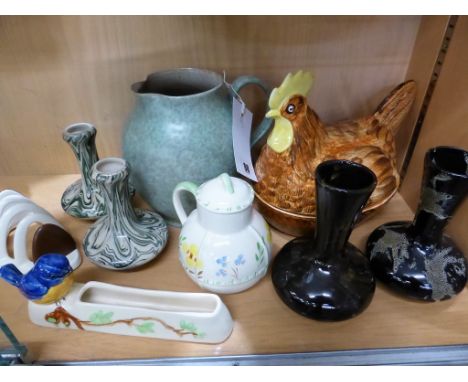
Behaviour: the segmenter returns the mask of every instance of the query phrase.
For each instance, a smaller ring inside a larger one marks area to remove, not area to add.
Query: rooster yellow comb
[[[314,79],[313,75],[309,72],[305,72],[301,70],[294,74],[290,73],[287,75],[280,86],[272,90],[269,100],[269,107],[274,110],[281,108],[282,104],[293,96],[296,95],[301,95],[306,97],[311,88]]]

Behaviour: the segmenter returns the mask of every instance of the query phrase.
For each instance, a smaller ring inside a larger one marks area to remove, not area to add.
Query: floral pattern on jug
[[[239,280],[239,267],[240,267],[246,264],[245,256],[241,254],[236,257],[234,261],[234,265],[228,264],[227,255],[220,258],[216,259],[216,262],[220,267],[216,273],[216,276],[223,277],[230,276],[232,283]]]
[[[186,241],[186,237],[182,236],[179,239],[179,245],[181,249],[180,254],[180,262],[187,264],[187,271],[198,278],[201,278],[203,274],[203,263],[199,257],[199,249],[197,245],[193,243],[189,245]]]
[[[184,269],[191,279],[201,287],[217,293],[235,293],[248,289],[261,279],[267,273],[271,251],[271,234],[268,226],[263,218],[253,207],[253,190],[246,181],[223,174],[218,177],[205,183],[199,187],[189,182],[184,182],[177,186],[174,192],[174,204],[183,225],[179,241],[179,258]],[[181,191],[189,191],[194,195],[197,201],[197,208],[187,217],[178,198]],[[242,206],[238,211],[237,206]]]
[[[272,237],[271,230],[267,222],[265,220],[265,225],[266,235],[264,239],[262,236],[262,239],[268,244],[266,245],[271,245],[272,243]]]

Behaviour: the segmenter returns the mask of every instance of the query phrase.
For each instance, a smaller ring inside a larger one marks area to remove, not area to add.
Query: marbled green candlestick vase
[[[467,265],[464,255],[452,240],[442,232],[445,227],[468,192],[468,151],[451,147],[436,147],[426,152],[420,202],[413,222],[391,222],[378,227],[370,236],[367,243],[367,253],[370,259],[372,270],[378,279],[395,291],[407,297],[425,301],[435,301],[448,299],[461,292],[467,281]]]
[[[62,196],[61,203],[62,207],[66,213],[74,217],[86,219],[95,219],[105,214],[105,206],[97,194],[90,175],[91,167],[99,160],[95,143],[96,130],[94,126],[88,123],[78,123],[66,127],[63,132],[63,139],[69,144],[77,159],[80,168],[81,178],[70,185],[65,191]]]
[[[95,183],[104,202],[107,213],[93,224],[89,229],[83,241],[84,254],[95,264],[109,269],[122,270],[138,267],[154,259],[165,247],[168,236],[167,225],[159,214],[146,210],[133,209],[131,204],[128,179],[129,175],[129,164],[121,158],[106,158],[95,163],[91,172],[91,178]]]

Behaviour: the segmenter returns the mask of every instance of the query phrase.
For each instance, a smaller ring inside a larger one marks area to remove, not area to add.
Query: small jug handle
[[[198,186],[191,182],[180,182],[175,188],[173,192],[172,199],[175,210],[179,219],[183,225],[187,219],[187,215],[182,205],[180,198],[180,192],[187,191],[191,193],[196,197],[196,193]]]
[[[267,84],[262,80],[257,77],[253,76],[240,76],[234,80],[231,85],[235,93],[239,94],[239,91],[244,87],[248,85],[256,85],[262,89],[268,98],[271,90]],[[255,146],[270,129],[273,124],[273,120],[269,118],[264,117],[260,124],[252,131],[251,142],[251,148]]]

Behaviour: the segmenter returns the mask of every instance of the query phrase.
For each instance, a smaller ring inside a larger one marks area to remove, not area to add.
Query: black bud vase
[[[373,172],[366,167],[353,162],[341,160],[332,160],[321,163],[316,170],[317,229],[314,237],[304,237],[295,239],[286,244],[275,257],[272,268],[272,280],[278,294],[289,307],[298,313],[309,318],[327,321],[337,321],[351,318],[363,311],[369,304],[373,296],[375,288],[375,280],[368,260],[359,249],[348,242],[353,225],[376,185],[376,178]]]
[[[450,147],[436,147],[426,152],[420,202],[414,220],[410,222],[391,222],[378,227],[370,236],[367,243],[367,253],[371,262],[372,269],[377,278],[394,290],[408,297],[426,301],[435,301],[448,299],[462,291],[467,281],[466,260],[462,253],[451,239],[442,233],[444,228],[468,192],[468,151]]]

